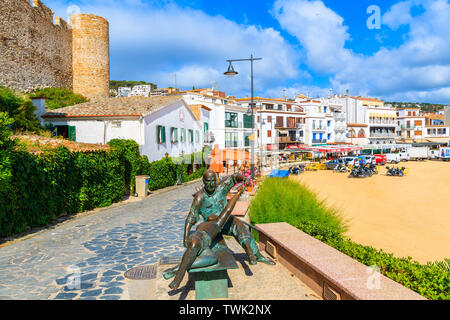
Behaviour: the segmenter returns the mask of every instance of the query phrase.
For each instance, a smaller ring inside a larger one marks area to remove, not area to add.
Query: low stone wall
[[[272,223],[256,225],[261,230],[259,238],[260,251],[264,250],[283,265],[321,297],[328,300],[426,300],[422,296],[375,271],[333,248],[310,236],[298,229],[286,223]]]

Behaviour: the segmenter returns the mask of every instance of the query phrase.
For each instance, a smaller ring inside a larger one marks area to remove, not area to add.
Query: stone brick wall
[[[26,93],[38,87],[64,87],[81,94],[90,99],[109,97],[109,25],[107,19],[89,14],[77,14],[70,17],[71,27],[61,18],[53,18],[54,13],[39,0],[32,0],[32,6],[29,0],[0,0],[0,86],[6,86]]]
[[[53,12],[38,0],[33,0],[33,7],[28,0],[0,0],[0,84],[19,90],[27,92],[39,87],[64,87],[72,90],[72,32],[65,21],[61,19],[56,19],[57,24],[53,24]]]

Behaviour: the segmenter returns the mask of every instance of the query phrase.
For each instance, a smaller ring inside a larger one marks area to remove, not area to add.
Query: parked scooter
[[[354,167],[352,171],[350,173],[348,177],[351,178],[365,178],[369,175],[367,170],[362,166],[356,166],[358,167]]]
[[[401,177],[405,176],[405,172],[406,168],[404,167],[398,168],[394,168],[386,167],[387,171],[386,175],[389,176],[397,176]]]
[[[341,165],[336,166],[334,170],[334,172],[345,173],[352,171],[344,164],[339,164]]]
[[[370,175],[377,174],[378,174],[378,170],[376,166],[377,165],[371,164],[370,164],[366,166],[367,170],[369,170],[372,174]]]
[[[305,166],[301,166],[301,165],[297,167],[295,166],[289,168],[289,173],[291,174],[298,175],[304,172]]]

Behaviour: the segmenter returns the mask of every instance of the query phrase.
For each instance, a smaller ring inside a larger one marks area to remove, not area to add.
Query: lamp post
[[[256,140],[254,134],[255,123],[254,116],[254,97],[253,93],[254,89],[253,74],[253,62],[257,60],[262,60],[262,58],[254,58],[252,54],[250,58],[251,59],[239,59],[225,60],[230,63],[229,64],[228,70],[224,73],[226,75],[230,78],[232,78],[239,73],[234,70],[232,63],[233,62],[250,61],[251,63],[251,105],[246,113],[251,114],[252,120],[252,134],[254,138],[253,141],[255,141]],[[252,179],[256,178],[255,177],[254,158],[255,154],[254,149],[254,142],[252,143],[251,152],[251,163]]]

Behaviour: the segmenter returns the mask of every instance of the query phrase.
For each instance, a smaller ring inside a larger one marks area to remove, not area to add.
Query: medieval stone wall
[[[109,96],[109,25],[107,20],[97,16],[86,14],[78,14],[71,16],[71,27],[61,18],[53,18],[54,13],[39,0],[22,0],[0,0],[0,86],[6,86],[24,92],[28,92],[40,87],[64,87],[81,94],[90,99]]]
[[[57,25],[53,21],[53,12],[38,0],[33,0],[31,6],[29,0],[0,0],[0,84],[22,91],[28,92],[38,87],[63,87],[72,89],[72,32],[64,20],[56,18]]]

